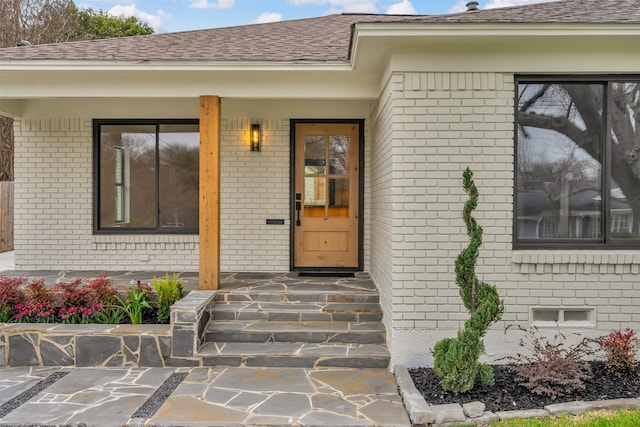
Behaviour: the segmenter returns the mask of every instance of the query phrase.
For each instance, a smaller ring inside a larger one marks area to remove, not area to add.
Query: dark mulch
[[[173,392],[182,382],[186,377],[188,373],[186,372],[173,372],[163,383],[136,412],[132,416],[132,418],[148,418],[152,417]]]
[[[494,365],[495,381],[494,387],[477,387],[469,392],[457,395],[443,390],[439,384],[439,380],[431,368],[421,368],[408,370],[414,383],[425,399],[429,404],[465,403],[475,401],[480,401],[486,404],[486,410],[491,412],[542,408],[546,405],[577,400],[584,401],[640,397],[640,366],[636,371],[636,375],[631,375],[620,378],[613,375],[607,371],[603,362],[590,362],[593,377],[586,382],[586,388],[575,393],[554,399],[533,394],[516,383],[513,373],[509,369],[509,365]]]
[[[143,315],[142,322],[144,324],[158,324],[157,317],[157,309],[153,308],[154,309],[148,309],[143,311]],[[125,316],[124,320],[123,318],[123,323],[130,323],[129,317]]]

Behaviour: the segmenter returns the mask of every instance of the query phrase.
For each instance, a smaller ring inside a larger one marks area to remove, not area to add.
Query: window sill
[[[198,234],[95,234],[92,236],[94,244],[111,243],[196,243],[200,240]]]
[[[515,264],[549,264],[553,265],[570,264],[625,265],[629,265],[640,264],[640,251],[617,250],[602,250],[598,251],[590,250],[523,250],[514,250],[512,253],[512,262]]]

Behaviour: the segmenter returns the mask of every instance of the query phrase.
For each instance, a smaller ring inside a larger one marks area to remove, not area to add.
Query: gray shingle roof
[[[352,24],[369,22],[390,23],[575,23],[640,23],[640,0],[561,0],[548,3],[445,15],[420,16],[348,14],[334,15],[316,18],[261,24],[113,39],[85,41],[0,49],[0,60],[106,60],[137,61],[341,61],[349,59]]]

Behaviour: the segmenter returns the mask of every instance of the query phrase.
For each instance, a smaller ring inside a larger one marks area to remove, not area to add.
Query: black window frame
[[[611,87],[613,83],[625,82],[640,83],[640,75],[619,75],[514,75],[514,168],[512,238],[512,249],[517,250],[636,250],[640,249],[640,238],[611,238],[610,200],[611,196],[611,146],[612,142],[611,133]],[[600,224],[601,238],[597,239],[534,239],[518,238],[518,134],[518,108],[519,88],[521,83],[550,83],[573,84],[599,84],[603,86],[603,123],[601,136],[603,143],[601,181],[602,179],[602,212]]]
[[[93,119],[93,223],[93,233],[97,235],[102,234],[131,235],[141,234],[162,235],[195,235],[199,234],[199,227],[161,227],[158,225],[156,227],[136,228],[100,228],[100,147],[101,127],[104,125],[140,125],[155,126],[156,138],[156,149],[157,151],[159,141],[158,140],[159,130],[161,125],[199,125],[199,119]],[[155,170],[155,190],[157,195],[159,195],[159,168],[160,157],[157,153],[155,161],[156,165]],[[160,208],[159,210],[160,197],[156,197],[156,223],[159,224]]]

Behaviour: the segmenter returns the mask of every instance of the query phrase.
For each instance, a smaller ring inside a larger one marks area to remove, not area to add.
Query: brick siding
[[[595,310],[595,324],[583,331],[593,336],[620,327],[640,328],[640,313],[637,309],[640,302],[640,251],[512,251],[514,124],[514,79],[512,74],[490,73],[396,73],[391,75],[377,109],[372,178],[372,274],[381,290],[387,328],[391,328],[393,360],[411,365],[429,363],[428,349],[442,336],[452,336],[468,317],[462,306],[455,280],[454,261],[460,250],[468,244],[461,212],[466,196],[461,187],[462,170],[470,166],[481,195],[475,216],[485,232],[477,269],[480,279],[496,285],[505,303],[505,314],[489,335],[487,352],[494,353],[517,347],[517,340],[503,337],[502,331],[506,325],[517,323],[526,327],[531,323],[531,307],[571,307]]]

